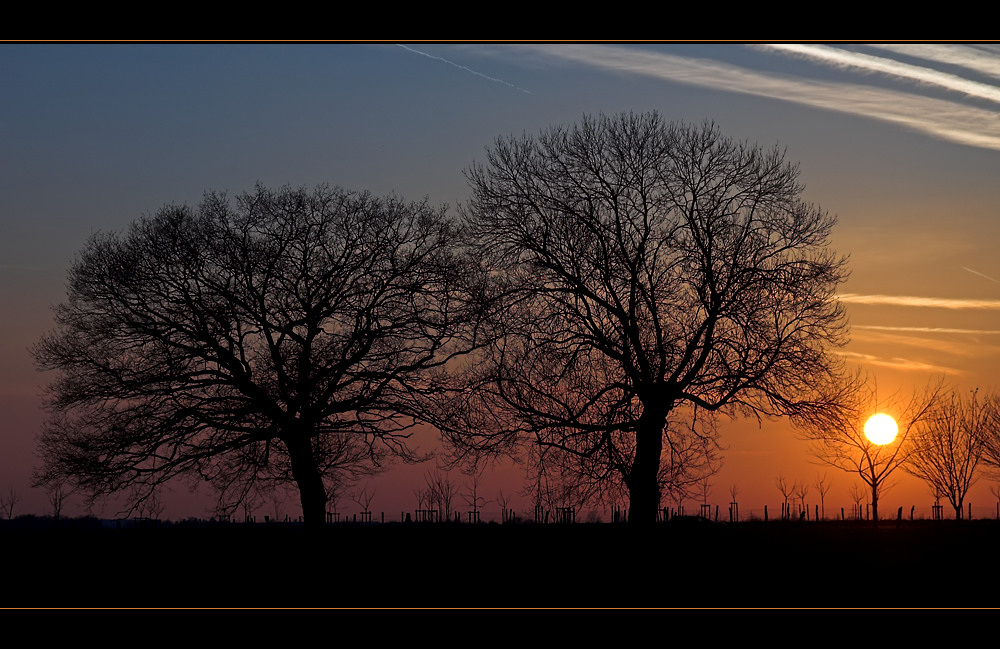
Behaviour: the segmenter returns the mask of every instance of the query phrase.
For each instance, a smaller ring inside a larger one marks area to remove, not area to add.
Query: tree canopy
[[[335,188],[269,190],[261,186],[234,199],[210,192],[197,208],[170,206],[134,222],[125,233],[98,233],[89,240],[69,272],[67,300],[56,308],[56,327],[32,349],[38,366],[57,374],[48,391],[49,418],[40,438],[40,481],[67,480],[98,494],[129,490],[142,495],[178,474],[208,479],[236,501],[253,486],[270,481],[297,485],[307,523],[324,521],[328,486],[346,473],[371,471],[388,455],[412,457],[405,440],[416,421],[416,404],[440,384],[440,374],[451,357],[473,348],[472,327],[478,308],[469,298],[478,275],[459,250],[460,231],[442,208]]]
[[[802,200],[797,167],[785,161],[784,152],[726,138],[714,124],[690,125],[668,122],[655,112],[586,118],[570,127],[553,127],[534,136],[500,138],[488,149],[486,161],[466,171],[473,192],[465,212],[477,254],[504,288],[506,301],[490,346],[470,369],[465,391],[450,407],[449,439],[459,448],[481,452],[511,452],[528,441],[564,480],[596,490],[628,490],[632,521],[653,521],[664,488],[696,481],[714,447],[712,413],[786,414],[801,406],[838,368],[827,348],[843,343],[845,322],[834,292],[846,275],[845,260],[827,248],[835,217]]]

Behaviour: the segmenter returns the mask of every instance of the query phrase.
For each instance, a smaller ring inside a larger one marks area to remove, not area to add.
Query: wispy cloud
[[[410,52],[435,60],[445,63],[461,70],[472,74],[493,82],[497,82],[527,94],[531,94],[530,92],[511,83],[497,78],[486,75],[477,71],[444,58],[426,53],[412,48],[402,44],[396,44],[400,47]]]
[[[953,375],[961,374],[964,372],[956,368],[902,358],[888,358],[867,354],[840,350],[832,352],[842,357],[846,360],[862,364],[888,368],[903,371],[914,371]]]
[[[1000,48],[996,45],[966,45],[960,46],[936,44],[877,44],[867,46],[872,49],[887,51],[911,57],[923,59],[932,63],[958,67],[968,72],[1000,79]]]
[[[588,45],[517,45],[521,53],[566,61],[619,73],[637,75],[731,92],[761,96],[891,123],[938,138],[970,146],[1000,150],[1000,118],[997,111],[911,92],[905,92],[867,85],[821,81],[757,71],[712,60],[679,56],[638,46]],[[1000,87],[971,81],[963,85],[955,75],[935,74],[918,66],[902,64],[892,67],[886,65],[886,73],[924,85],[933,84],[992,101],[1000,101]],[[851,69],[870,72],[876,70],[872,61],[862,64],[860,58],[852,58]]]
[[[990,299],[936,298],[932,297],[900,296],[872,294],[860,294],[848,293],[839,295],[836,297],[841,302],[858,304],[915,307],[925,307],[949,309],[1000,310],[1000,300]]]
[[[914,82],[1000,103],[1000,87],[967,79],[957,75],[922,66],[901,62],[893,59],[865,54],[823,45],[799,44],[773,44],[755,46],[766,50],[788,54],[835,67],[869,73],[879,73],[893,78]]]
[[[1000,330],[967,329],[961,328],[929,327],[899,326],[861,325],[852,325],[851,330],[866,330],[896,332],[905,332],[935,334],[985,335],[1000,335]]]

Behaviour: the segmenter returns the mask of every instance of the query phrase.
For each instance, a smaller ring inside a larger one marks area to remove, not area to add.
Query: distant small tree
[[[799,514],[806,510],[806,505],[805,501],[806,497],[809,492],[809,485],[804,482],[796,482],[794,495],[799,501]]]
[[[448,472],[443,472],[438,467],[424,476],[428,504],[431,508],[436,507],[445,521],[450,521],[452,516],[454,499],[459,494],[459,485],[452,480]]]
[[[997,518],[1000,519],[1000,485],[991,485],[989,489],[991,493],[997,501]]]
[[[497,504],[501,507],[501,522],[507,522],[509,518],[510,506],[512,501],[512,497],[506,494],[505,495],[501,487],[498,491],[496,499]]]
[[[730,506],[732,510],[731,513],[731,520],[738,520],[738,502],[737,498],[740,491],[738,485],[732,484],[729,488],[730,498],[731,496]]]
[[[795,492],[797,487],[796,483],[788,483],[786,479],[783,475],[779,474],[775,479],[775,485],[781,494],[782,496],[782,518],[786,518],[790,515],[789,508],[789,501]]]
[[[362,513],[366,514],[370,514],[370,507],[376,492],[375,488],[369,489],[367,485],[363,487],[352,492],[351,499],[362,509]]]
[[[916,448],[905,467],[906,471],[926,482],[935,493],[943,495],[953,507],[956,519],[963,518],[963,503],[971,487],[978,479],[981,462],[992,424],[997,418],[997,401],[994,395],[980,396],[977,390],[966,395],[953,393],[939,400],[929,415],[918,428],[915,436]]]
[[[817,402],[815,407],[800,410],[793,419],[798,435],[811,444],[810,450],[819,461],[844,471],[855,474],[867,485],[870,492],[873,526],[878,527],[878,507],[881,495],[891,487],[889,480],[896,470],[904,466],[916,449],[914,430],[928,418],[940,396],[942,389],[941,383],[932,383],[921,392],[916,392],[906,399],[894,394],[888,397],[879,394],[876,384],[861,373],[840,378],[828,386],[828,394]],[[877,443],[867,437],[864,429],[868,419],[875,414],[889,414],[898,423],[898,434],[888,443]]]
[[[472,467],[465,472],[469,479],[465,483],[466,490],[462,497],[471,510],[474,518],[474,522],[478,522],[481,508],[490,501],[480,495],[480,489],[484,473],[484,469],[477,467]]]
[[[160,489],[155,489],[136,493],[137,489],[133,488],[132,493],[128,496],[128,500],[131,504],[131,513],[142,518],[159,519],[165,509],[165,504],[162,498]]]
[[[11,520],[12,519],[17,506],[21,499],[20,495],[13,485],[9,485],[8,490],[5,494],[0,495],[0,508],[6,516],[7,520]]]
[[[53,518],[57,520],[61,519],[62,513],[68,499],[74,491],[72,487],[61,481],[54,481],[46,484],[46,496],[51,508]]]
[[[855,510],[859,519],[863,518],[862,514],[861,505],[868,493],[867,491],[857,484],[852,484],[849,491],[849,494],[854,504]]]
[[[825,519],[825,497],[832,487],[832,480],[829,480],[825,473],[821,475],[817,474],[814,484],[821,500],[821,515],[822,519]]]

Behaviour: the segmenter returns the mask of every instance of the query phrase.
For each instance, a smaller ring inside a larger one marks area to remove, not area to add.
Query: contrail
[[[530,91],[526,90],[504,80],[489,76],[441,57],[436,56],[423,52],[414,49],[401,44],[396,44],[400,47],[408,51],[436,60],[446,63],[454,67],[491,81],[503,84],[514,89],[518,90],[527,94],[531,94]]]
[[[996,283],[1000,283],[1000,280],[998,280],[985,274],[964,266],[962,266],[963,269],[971,273],[984,278],[988,280]]]

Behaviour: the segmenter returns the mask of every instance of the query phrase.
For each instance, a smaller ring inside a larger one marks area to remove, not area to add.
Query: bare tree
[[[13,485],[9,485],[7,493],[0,496],[0,508],[6,516],[8,521],[12,519],[17,506],[21,499],[20,495]]]
[[[904,466],[916,449],[914,430],[927,419],[938,400],[942,389],[940,383],[934,384],[906,399],[897,395],[885,396],[879,394],[876,383],[870,381],[860,372],[829,386],[831,390],[823,404],[800,412],[794,420],[799,437],[811,443],[811,451],[819,461],[849,473],[857,474],[870,491],[873,526],[878,526],[878,506],[880,498],[891,486],[889,480],[896,470]],[[889,414],[898,424],[898,433],[891,442],[882,444],[874,442],[866,436],[864,429],[867,419],[876,414]]]
[[[62,516],[62,513],[69,497],[73,494],[74,490],[72,486],[60,481],[51,481],[45,484],[46,493],[46,497],[50,505],[53,518],[58,521]]]
[[[775,479],[775,485],[782,496],[782,511],[781,515],[783,519],[790,517],[789,501],[797,489],[797,483],[794,482],[789,484],[784,476],[780,474]]]
[[[443,472],[438,467],[425,475],[425,480],[428,504],[435,505],[445,521],[450,521],[452,517],[454,499],[459,494],[459,485],[452,480],[448,472]]]
[[[208,194],[197,209],[171,206],[133,223],[125,233],[94,234],[69,272],[68,298],[56,311],[57,329],[43,337],[33,350],[38,367],[58,373],[47,395],[50,416],[39,441],[44,463],[38,480],[67,479],[95,493],[117,492],[136,485],[149,490],[180,474],[210,480],[233,506],[259,481],[290,484],[298,488],[304,518],[309,525],[325,522],[326,481],[347,475],[353,481],[378,469],[386,456],[415,459],[406,442],[418,414],[420,399],[434,391],[445,364],[471,347],[466,326],[479,310],[467,298],[478,274],[458,251],[460,232],[443,209],[334,188],[269,190],[260,186],[232,201],[220,194]]]
[[[805,500],[807,495],[809,492],[809,485],[804,482],[796,482],[795,486],[794,495],[799,501],[799,513],[801,516],[804,511],[807,517],[807,508]]]
[[[468,479],[465,483],[466,490],[462,497],[466,504],[471,508],[470,515],[473,521],[478,523],[481,508],[485,506],[489,501],[484,497],[480,495],[480,491],[484,474],[484,468],[474,466],[465,471]]]
[[[827,474],[818,474],[817,475],[813,484],[816,488],[821,500],[821,519],[825,519],[825,497],[832,487],[832,480],[829,480]]]
[[[654,522],[663,490],[661,471],[665,449],[713,441],[701,424],[720,411],[751,415],[792,413],[838,365],[826,349],[844,342],[844,317],[834,291],[845,275],[845,262],[826,246],[835,218],[802,200],[797,168],[785,161],[783,153],[728,139],[712,124],[697,126],[667,123],[656,113],[592,117],[568,128],[555,127],[534,137],[498,139],[482,164],[466,171],[474,193],[465,211],[479,254],[506,289],[502,318],[494,323],[497,341],[476,360],[466,390],[452,405],[451,442],[476,451],[509,452],[520,443],[538,444],[558,452],[579,483],[609,484],[608,493],[628,490],[631,523]]]
[[[165,509],[165,503],[161,495],[161,488],[149,490],[140,489],[138,486],[133,486],[127,498],[131,504],[131,512],[141,518],[147,518],[152,520],[159,519]]]
[[[370,505],[374,498],[376,492],[375,488],[369,489],[367,485],[363,487],[355,490],[351,494],[351,498],[361,509],[363,514],[370,516]]]
[[[862,518],[861,511],[861,505],[864,500],[871,493],[867,490],[856,483],[851,485],[849,492],[851,498],[858,518]]]
[[[512,519],[512,510],[510,506],[512,502],[512,497],[506,494],[505,495],[501,487],[498,491],[496,499],[497,504],[501,507],[501,522],[505,523]]]
[[[904,468],[910,473],[925,481],[934,493],[945,496],[954,509],[956,518],[961,520],[964,500],[970,489],[979,477],[979,470],[985,444],[997,416],[997,404],[995,395],[980,396],[977,389],[966,395],[953,393],[939,400],[928,416],[917,429],[915,436],[915,449]]]

